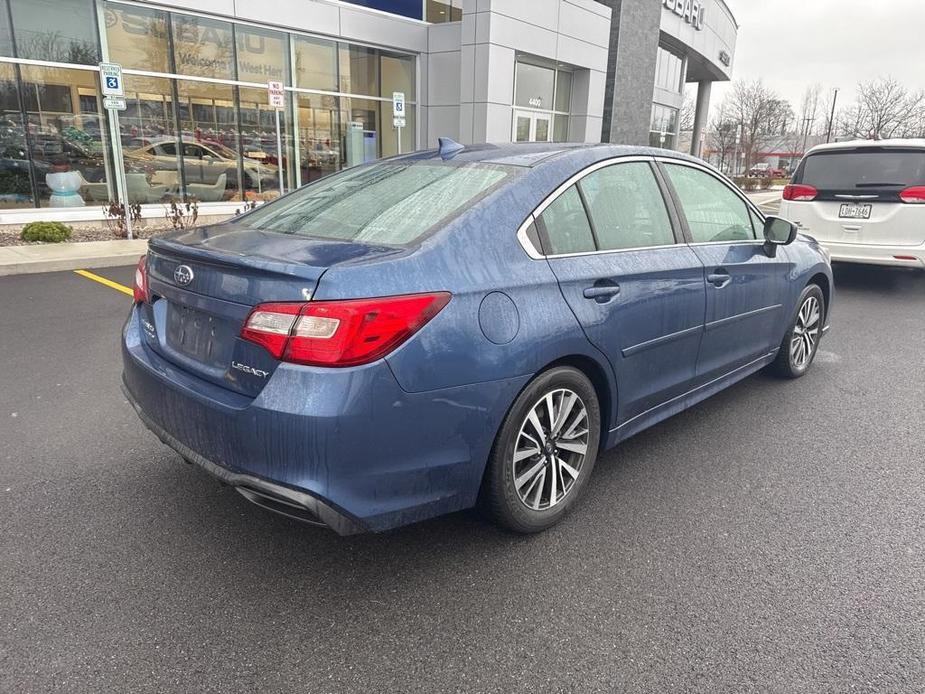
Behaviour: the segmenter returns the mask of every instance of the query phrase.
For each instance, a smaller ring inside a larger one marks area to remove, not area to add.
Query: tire
[[[810,284],[803,291],[797,304],[797,311],[785,335],[776,358],[769,368],[772,373],[783,378],[794,379],[802,377],[810,368],[816,355],[825,320],[826,310],[824,294],[818,285]]]
[[[482,505],[491,519],[503,527],[519,533],[538,533],[558,523],[578,501],[592,473],[598,451],[601,431],[599,402],[593,385],[581,371],[571,367],[556,367],[539,375],[521,392],[506,415],[492,449],[482,487]],[[551,418],[556,435],[549,437]],[[532,449],[537,452],[525,457]]]

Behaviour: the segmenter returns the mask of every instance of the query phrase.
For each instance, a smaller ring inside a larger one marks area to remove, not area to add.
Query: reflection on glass
[[[23,126],[18,89],[16,84],[14,66],[4,63],[0,67],[0,131],[0,208],[34,207],[26,131]]]
[[[333,96],[300,93],[297,95],[299,163],[301,184],[304,185],[336,171],[341,168],[341,139],[339,129],[339,111],[338,98]]]
[[[4,5],[0,3],[0,55],[9,57],[13,57],[12,36],[10,29],[9,18]]]
[[[245,25],[236,25],[235,29],[238,75],[238,79],[245,82],[264,83],[271,81],[282,81],[289,84],[288,65],[288,35],[284,33]]]
[[[392,108],[390,103],[385,103],[383,115],[380,156],[385,157],[393,156],[399,153],[397,148],[398,134],[398,129],[393,127]],[[401,128],[401,153],[408,153],[414,151],[414,137],[416,124],[415,119],[415,110],[406,105],[406,127]]]
[[[93,5],[91,0],[10,0],[13,23],[15,28],[18,58],[91,65],[99,62]]]
[[[377,53],[375,49],[358,46],[350,46],[343,44],[339,44],[340,92],[374,96],[379,96],[379,82]]]
[[[299,88],[332,91],[337,91],[337,57],[336,46],[334,42],[295,36],[294,41],[296,84]]]
[[[239,92],[241,121],[241,149],[244,165],[244,186],[246,199],[273,199],[279,196],[279,167],[282,166],[284,183],[287,190],[292,186],[294,161],[292,154],[292,139],[289,118],[290,108],[279,112],[282,153],[277,145],[274,109],[270,108],[266,89],[241,88]]]
[[[427,0],[426,7],[426,21],[434,23],[456,22],[462,20],[462,0]]]
[[[557,74],[556,92],[555,99],[555,111],[569,112],[570,108],[572,73],[560,70]]]
[[[107,189],[107,153],[104,143],[108,143],[106,118],[97,105],[97,73],[91,71],[23,65],[21,71],[30,145],[40,205],[68,207],[85,205],[92,192]]]
[[[535,141],[540,142],[545,142],[549,141],[549,119],[547,118],[540,117],[536,119],[536,126]]]
[[[171,82],[167,79],[125,75],[125,85],[127,109],[120,114],[119,122],[128,192],[130,201],[142,203],[159,202],[163,199],[182,196],[182,179],[178,151],[178,138],[173,107]]]
[[[169,62],[169,48],[167,30],[167,12],[107,2],[102,4],[106,29],[106,40],[108,47],[109,59],[127,68],[166,73],[171,72]]]
[[[234,51],[231,24],[198,16],[174,14],[172,18],[174,53],[177,74],[230,80],[234,78]]]
[[[186,194],[204,202],[218,201],[228,199],[242,199],[239,177],[239,139],[236,125],[234,88],[229,85],[189,81],[177,81],[180,140]],[[262,180],[276,176],[276,167],[264,166],[256,162],[245,162],[243,172],[246,188],[262,189]]]
[[[567,142],[569,138],[568,137],[569,117],[564,115],[554,115],[553,136],[553,142]]]
[[[518,116],[516,120],[516,133],[515,142],[527,142],[530,138],[530,134],[531,118],[523,116]]]

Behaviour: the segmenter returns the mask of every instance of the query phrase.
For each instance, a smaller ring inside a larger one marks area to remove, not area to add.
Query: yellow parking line
[[[74,272],[77,274],[94,281],[133,297],[134,293],[132,289],[126,286],[90,272],[86,270],[75,270]]]

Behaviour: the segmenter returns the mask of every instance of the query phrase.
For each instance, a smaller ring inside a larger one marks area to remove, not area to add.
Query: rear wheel
[[[816,355],[825,319],[825,300],[821,288],[814,283],[805,288],[799,301],[797,314],[783,339],[776,359],[771,365],[771,370],[778,375],[787,378],[799,378],[807,372]]]
[[[594,387],[583,373],[571,367],[557,367],[540,375],[524,389],[507,414],[493,448],[483,488],[483,499],[490,516],[499,524],[516,532],[529,533],[542,531],[558,522],[578,500],[593,470],[600,438],[600,407]]]

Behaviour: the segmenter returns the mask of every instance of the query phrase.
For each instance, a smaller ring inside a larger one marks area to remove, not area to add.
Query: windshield
[[[517,175],[519,168],[495,165],[397,161],[380,163],[346,170],[323,179],[291,195],[264,206],[248,215],[246,223],[252,228],[290,234],[387,245],[401,245],[413,242],[433,227],[458,213],[501,183]]]
[[[861,150],[828,152],[810,155],[803,163],[799,183],[810,185],[820,190],[841,190],[858,188],[903,187],[925,184],[925,151],[882,150]]]

